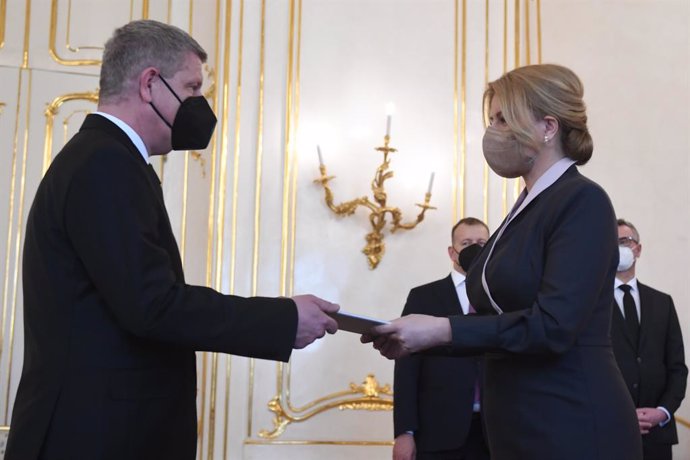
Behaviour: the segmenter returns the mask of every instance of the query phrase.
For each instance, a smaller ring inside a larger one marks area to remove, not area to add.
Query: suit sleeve
[[[457,354],[486,351],[502,351],[537,354],[558,354],[566,352],[574,345],[582,329],[589,319],[605,288],[610,289],[615,262],[616,239],[616,224],[612,207],[606,194],[596,186],[578,190],[557,212],[556,223],[545,237],[545,246],[542,277],[536,300],[530,308],[511,312],[496,316],[458,316],[450,318],[452,330],[452,350]]]
[[[418,413],[418,389],[419,375],[422,359],[422,355],[416,354],[404,358],[396,359],[394,367],[394,436],[396,437],[408,431],[417,431],[419,426]],[[413,289],[409,294],[401,316],[403,316],[422,311],[423,302],[418,289]]]
[[[681,329],[676,311],[672,300],[669,296],[670,307],[670,311],[667,329],[665,349],[666,386],[658,404],[666,409],[672,414],[678,409],[685,396],[688,372],[685,362],[684,355],[684,347]]]
[[[64,224],[69,240],[96,291],[121,327],[136,336],[198,351],[213,351],[269,359],[288,360],[296,334],[297,312],[293,301],[289,299],[247,298],[223,295],[209,288],[187,285],[177,279],[170,253],[161,244],[161,232],[169,230],[161,224],[161,219],[167,220],[145,170],[128,156],[117,152],[103,151],[96,155],[74,175],[65,199]]]

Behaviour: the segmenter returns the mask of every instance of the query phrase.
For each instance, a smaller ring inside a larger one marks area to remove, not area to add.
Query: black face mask
[[[468,246],[461,250],[458,254],[458,263],[466,273],[469,272],[470,269],[477,256],[482,252],[483,246],[477,244],[473,244]]]
[[[171,141],[173,150],[201,150],[207,147],[213,134],[217,119],[211,108],[206,100],[203,96],[191,96],[182,101],[162,76],[159,75],[160,79],[180,103],[180,105],[172,125],[163,117],[151,101],[150,104],[154,110],[167,126],[171,128],[172,136]]]

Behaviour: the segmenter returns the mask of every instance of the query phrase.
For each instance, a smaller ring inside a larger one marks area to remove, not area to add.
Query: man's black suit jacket
[[[685,364],[683,340],[678,318],[671,296],[638,282],[640,301],[640,326],[639,345],[636,349],[629,336],[623,316],[618,305],[614,301],[611,333],[614,352],[618,364],[636,407],[664,407],[672,414],[671,421],[663,427],[656,427],[642,437],[643,442],[673,444],[678,443],[676,425],[673,415],[680,405],[685,395],[688,370]]]
[[[470,427],[474,400],[475,382],[479,375],[480,358],[439,356],[419,354],[396,360],[394,375],[394,432],[396,437],[407,431],[414,431],[416,446],[418,451],[432,451],[456,449],[464,444]],[[451,275],[445,278],[410,290],[402,315],[417,313],[443,317],[462,314],[461,307]]]
[[[244,298],[223,295],[204,287],[185,285],[181,261],[156,177],[125,133],[108,119],[95,114],[88,116],[81,129],[58,154],[38,188],[28,219],[23,259],[25,352],[23,371],[13,411],[6,460],[61,459],[195,459],[196,442],[196,351],[215,351],[284,361],[289,358],[296,334],[297,312],[291,299]]]

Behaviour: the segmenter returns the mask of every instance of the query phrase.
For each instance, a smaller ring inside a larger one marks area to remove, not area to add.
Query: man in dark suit
[[[394,379],[394,425],[395,443],[393,453],[393,460],[484,460],[489,458],[482,428],[478,387],[480,359],[473,357],[463,358],[439,356],[426,356],[419,354],[396,360]],[[411,289],[402,315],[418,313],[444,317],[452,315],[473,313],[465,289],[465,271],[458,261],[459,253],[469,246],[476,244],[483,246],[489,238],[489,228],[480,220],[470,217],[460,220],[451,231],[452,243],[448,248],[448,254],[454,269],[448,277]]]
[[[327,314],[339,307],[310,295],[290,298],[246,298],[224,295],[205,287],[187,285],[157,176],[149,164],[149,157],[174,150],[203,149],[208,145],[217,120],[201,93],[204,50],[183,30],[154,21],[135,21],[117,29],[105,47],[101,72],[98,112],[87,116],[80,130],[58,154],[39,186],[28,219],[23,263],[25,348],[24,366],[12,415],[6,460],[63,459],[143,459],[194,460],[196,453],[196,351],[215,351],[287,362],[293,348],[301,348],[338,327]]]
[[[620,258],[614,293],[615,299],[611,334],[615,356],[636,407],[642,439],[645,460],[670,460],[672,456],[672,445],[678,443],[676,425],[673,415],[680,405],[685,395],[688,371],[684,361],[684,351],[682,335],[673,301],[669,295],[656,290],[639,282],[635,276],[636,262],[642,251],[639,234],[633,224],[619,218],[618,223]]]

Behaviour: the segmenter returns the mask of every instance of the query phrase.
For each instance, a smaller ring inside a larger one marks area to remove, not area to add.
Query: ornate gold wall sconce
[[[314,181],[324,187],[326,204],[334,213],[340,216],[348,216],[353,214],[360,205],[370,210],[369,219],[372,229],[365,237],[367,243],[362,251],[366,256],[370,269],[375,269],[381,261],[385,251],[384,236],[383,231],[387,223],[386,214],[390,215],[391,219],[390,232],[394,233],[399,230],[410,230],[416,227],[423,219],[427,210],[437,208],[429,206],[434,177],[434,172],[431,173],[428,189],[423,204],[415,204],[422,209],[414,221],[404,222],[401,209],[387,205],[387,194],[384,188],[384,182],[393,176],[394,172],[389,170],[390,163],[389,154],[398,151],[390,145],[390,115],[388,115],[387,132],[384,138],[384,145],[374,149],[383,153],[383,161],[376,171],[374,178],[371,183],[371,188],[373,192],[373,202],[366,196],[361,197],[335,205],[333,193],[328,183],[336,176],[328,176],[321,152],[318,146],[320,177]]]

